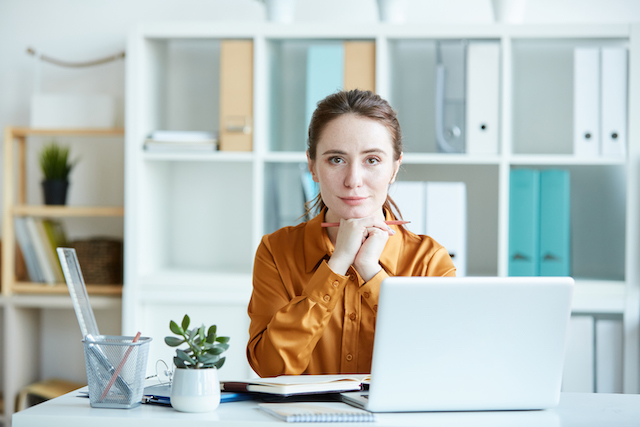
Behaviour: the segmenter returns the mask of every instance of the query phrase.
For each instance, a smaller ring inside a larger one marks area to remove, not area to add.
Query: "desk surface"
[[[552,427],[589,427],[640,426],[640,395],[563,393],[558,407],[550,410],[538,411],[468,412],[412,413],[377,414],[377,422],[356,424],[374,427],[391,426],[438,426],[457,427],[466,426],[481,427],[485,426]],[[173,427],[191,422],[201,422],[218,426],[248,427],[277,425],[282,426],[287,424],[257,409],[256,402],[248,401],[221,404],[216,411],[202,414],[188,414],[177,412],[173,408],[147,404],[130,410],[91,408],[87,398],[78,397],[76,391],[12,415],[12,427],[42,426],[55,427],[122,427],[151,425],[155,427]],[[318,423],[325,426],[348,426],[356,423]]]

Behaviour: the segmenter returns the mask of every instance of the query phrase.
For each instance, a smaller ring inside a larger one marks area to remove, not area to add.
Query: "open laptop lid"
[[[375,335],[370,388],[366,409],[374,411],[504,410],[509,409],[541,409],[556,406],[559,400],[566,339],[571,310],[574,279],[566,277],[469,277],[463,278],[393,277],[382,282]]]

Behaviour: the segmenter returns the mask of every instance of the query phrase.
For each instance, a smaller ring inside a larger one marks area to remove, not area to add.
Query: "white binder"
[[[562,392],[572,392],[591,393],[595,392],[594,387],[594,331],[595,325],[593,316],[571,316],[568,339],[566,344],[565,361],[563,371]]]
[[[426,217],[425,194],[425,183],[421,181],[397,181],[389,188],[389,194],[400,210],[404,219],[412,222],[404,226],[415,234],[426,235]]]
[[[460,277],[466,276],[467,265],[466,246],[467,227],[466,214],[466,184],[462,182],[426,182],[426,233],[446,248],[451,256],[456,267],[456,275]]]
[[[626,153],[627,133],[627,50],[623,47],[606,47],[601,49],[601,104],[602,132],[601,136],[602,148],[602,155],[606,157],[624,157]]]
[[[498,154],[499,128],[499,95],[500,73],[500,45],[496,42],[470,42],[467,51],[467,71],[466,82],[467,100],[466,129],[467,133],[466,152],[470,154]]]
[[[598,48],[580,47],[574,49],[574,156],[579,157],[598,157],[600,153],[600,57],[600,52]]]
[[[595,342],[596,348],[596,367],[595,371],[596,377],[596,392],[601,393],[623,393],[623,331],[622,320],[618,319],[598,319],[596,322],[596,338]]]

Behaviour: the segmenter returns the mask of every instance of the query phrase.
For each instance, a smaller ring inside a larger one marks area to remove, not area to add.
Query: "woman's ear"
[[[312,176],[313,181],[315,182],[319,182],[319,181],[315,172],[315,162],[310,159],[308,150],[307,149],[306,153],[308,165],[308,169]]]
[[[394,163],[396,163],[394,172],[393,173],[390,181],[389,184],[393,184],[395,182],[399,168],[402,162],[403,154],[404,153],[401,153],[399,159]]]

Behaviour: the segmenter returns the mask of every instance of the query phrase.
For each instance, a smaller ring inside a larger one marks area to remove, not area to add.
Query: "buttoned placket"
[[[354,267],[350,267],[346,275],[349,279],[345,288],[344,295],[344,312],[342,342],[341,367],[341,372],[357,372],[358,352],[360,324],[361,300],[358,295],[359,283],[359,277],[353,268]]]

